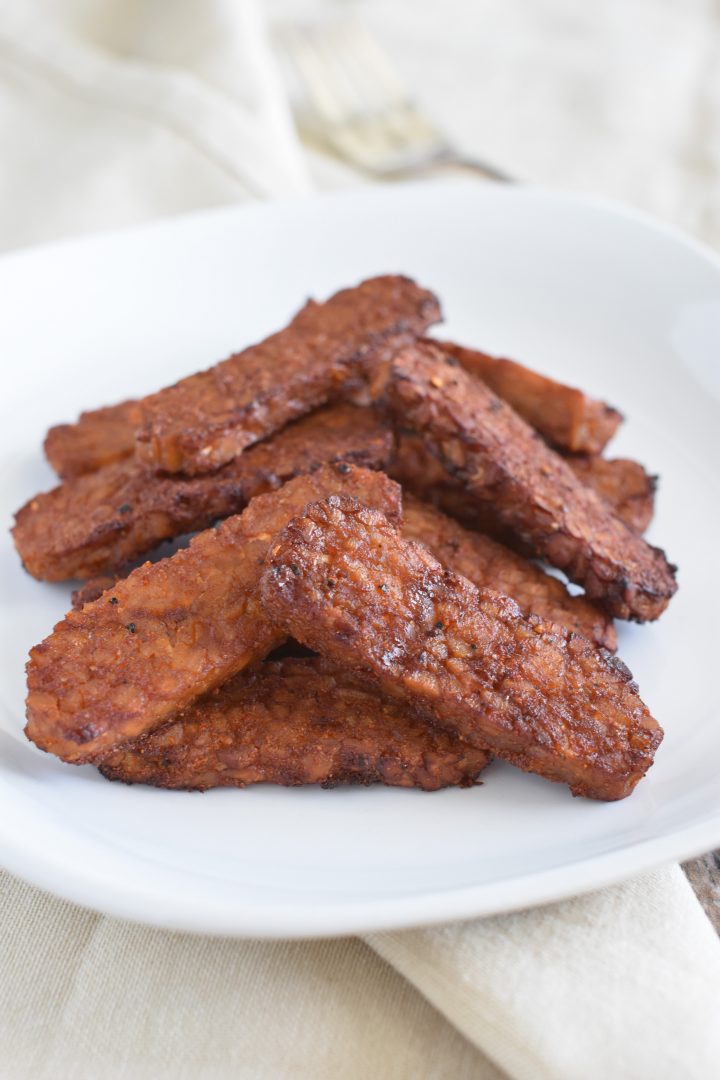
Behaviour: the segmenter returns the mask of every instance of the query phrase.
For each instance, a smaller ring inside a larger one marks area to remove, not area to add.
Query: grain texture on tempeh
[[[496,357],[449,342],[442,342],[442,348],[459,361],[467,372],[483,380],[498,396],[506,401],[534,428],[547,440],[556,446],[573,453],[596,455],[601,453],[622,422],[622,416],[618,410],[580,390],[544,376],[515,361]]]
[[[676,589],[674,569],[661,550],[652,547],[611,512],[602,498],[580,481],[566,462],[549,448],[518,415],[479,380],[471,377],[440,349],[426,343],[401,348],[385,371],[384,399],[396,422],[421,433],[426,448],[440,463],[448,476],[482,504],[489,504],[496,517],[535,552],[584,587],[589,598],[601,602],[615,617],[647,622],[660,616]]]
[[[336,662],[373,675],[381,689],[433,714],[437,722],[465,740],[489,749],[521,768],[569,785],[574,794],[608,800],[626,797],[649,768],[663,733],[639,696],[625,665],[582,637],[535,616],[524,616],[515,602],[490,591],[477,590],[468,580],[445,569],[423,546],[403,539],[383,515],[351,498],[334,497],[308,507],[270,546],[260,590],[267,613],[300,641]]]
[[[171,788],[202,790],[220,786],[242,786],[263,782],[289,786],[304,785],[382,784],[433,791],[446,786],[472,786],[490,758],[488,753],[433,725],[406,704],[383,695],[364,679],[320,657],[262,662],[194,703],[171,723],[105,759],[99,768],[108,779]]]
[[[561,582],[545,573],[536,565],[486,535],[466,529],[458,522],[435,508],[406,494],[403,498],[403,534],[409,539],[421,542],[447,568],[465,577],[480,589],[490,589],[514,599],[526,614],[533,613],[583,635],[596,644],[614,652],[617,646],[617,638],[612,620],[600,609],[582,596],[572,596]]]
[[[412,340],[440,318],[440,307],[434,295],[403,276],[386,276],[367,280],[358,286],[340,291],[324,303],[309,302],[285,329],[208,370],[185,379],[142,401],[144,423],[138,433],[137,452],[141,459],[160,469],[192,475],[209,472],[233,459],[248,446],[330,400],[348,385],[362,379],[364,366],[391,344]]]
[[[217,528],[198,534],[189,547],[157,563],[145,564],[80,611],[71,611],[46,640],[32,650],[28,664],[27,736],[40,747],[74,763],[98,760],[113,749],[153,729],[202,694],[219,685],[250,664],[265,657],[285,636],[265,613],[256,592],[267,550],[273,536],[310,501],[338,492],[355,495],[399,518],[400,490],[387,476],[341,463],[295,479],[277,491],[256,497],[242,514],[229,518]]]
[[[254,496],[277,488],[292,477],[313,471],[322,464],[343,460],[372,469],[386,465],[392,450],[392,436],[388,427],[376,413],[348,405],[334,405],[317,411],[249,449],[223,468],[211,474],[190,478],[174,474],[158,474],[132,457],[67,482],[30,500],[17,514],[13,534],[16,547],[26,569],[34,576],[49,581],[91,577],[119,568],[147,553],[163,541],[208,527],[214,521],[240,512]]]
[[[129,457],[134,453],[135,431],[141,421],[141,406],[137,400],[129,400],[113,406],[104,407],[82,413],[77,422],[57,425],[49,429],[44,442],[44,448],[47,459],[57,474],[64,479],[82,475]]]

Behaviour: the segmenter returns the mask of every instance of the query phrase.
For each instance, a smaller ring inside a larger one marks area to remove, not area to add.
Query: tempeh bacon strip
[[[56,425],[49,429],[44,442],[44,448],[47,459],[59,477],[66,479],[82,475],[134,455],[135,431],[142,421],[141,403],[135,400],[129,400],[113,406],[104,407],[82,413],[76,422]]]
[[[403,535],[424,544],[444,566],[466,577],[479,588],[488,588],[512,597],[526,613],[533,612],[583,635],[610,651],[616,650],[617,640],[613,622],[601,610],[581,596],[571,596],[561,582],[545,573],[537,566],[485,535],[468,530],[430,505],[404,493],[403,498]],[[124,575],[93,577],[72,594],[72,607],[78,611],[113,587]]]
[[[403,494],[403,535],[424,544],[444,566],[466,577],[479,588],[489,588],[515,599],[523,611],[535,613],[581,634],[610,651],[616,651],[617,641],[613,621],[597,607],[581,596],[571,596],[561,582],[545,573],[540,568],[486,535],[468,530],[430,504],[424,503],[410,495]],[[113,587],[125,574],[92,578],[72,594],[72,607],[78,611]]]
[[[490,750],[523,769],[569,785],[574,794],[609,800],[627,797],[650,766],[663,733],[642,702],[626,667],[581,636],[534,616],[524,616],[512,600],[489,591],[478,591],[468,580],[445,569],[423,546],[403,539],[383,515],[351,498],[334,497],[309,507],[270,545],[260,592],[268,614],[298,640],[336,662],[372,675],[380,689],[432,714],[439,724],[463,739]]]
[[[289,786],[315,784],[330,787],[346,784],[380,783],[429,791],[453,785],[471,786],[489,760],[489,752],[470,745],[431,723],[404,703],[379,694],[372,684],[320,657],[262,662],[194,703],[171,723],[106,758],[99,767],[107,779],[171,788],[201,790],[221,786],[242,786],[264,782]]]
[[[204,372],[192,376],[142,401],[144,422],[137,435],[137,453],[141,459],[160,469],[192,475],[209,472],[233,459],[248,446],[321,405],[363,377],[365,365],[389,347],[412,340],[440,318],[440,307],[434,295],[405,277],[387,276],[370,279],[356,287],[339,292],[324,303],[309,302],[285,329]]]
[[[441,346],[446,353],[456,358],[468,373],[480,378],[546,439],[557,447],[573,453],[596,455],[601,453],[622,422],[622,416],[617,410],[577,389],[558,382],[534,371],[515,361],[496,357],[449,342],[441,342]]]
[[[27,736],[41,748],[75,764],[100,759],[111,750],[156,728],[200,695],[220,685],[243,668],[265,657],[285,637],[264,611],[257,596],[257,586],[268,546],[275,534],[309,502],[338,492],[355,495],[399,519],[401,508],[399,487],[383,475],[342,463],[293,480],[275,492],[256,497],[242,514],[230,518],[217,528],[200,533],[189,546],[168,559],[143,566],[80,611],[71,611],[44,642],[32,649],[28,665]]]
[[[507,531],[492,513],[492,507],[488,505],[484,513],[480,512],[477,500],[468,495],[464,488],[456,485],[438,460],[426,447],[421,434],[402,427],[397,432],[395,451],[387,471],[399,482],[409,487],[418,497],[435,504],[467,523],[477,520],[477,527],[501,538]],[[615,515],[638,533],[643,533],[652,521],[657,478],[649,474],[640,463],[630,459],[606,459],[599,456],[563,455],[566,462],[582,483],[591,488],[601,497]]]
[[[571,596],[563,584],[526,559],[484,534],[470,531],[432,506],[404,493],[403,500],[403,536],[424,544],[445,567],[465,577],[479,588],[491,589],[514,599],[525,614],[533,613],[583,635],[595,643],[614,652],[617,646],[617,638],[612,620],[583,596]]]
[[[347,405],[333,405],[320,410],[250,448],[218,472],[193,478],[157,473],[132,458],[68,481],[30,500],[17,514],[13,533],[15,544],[26,569],[35,577],[51,581],[91,577],[120,567],[152,550],[161,542],[205,528],[217,520],[240,512],[253,496],[275,489],[294,476],[313,471],[322,464],[342,460],[370,468],[380,468],[388,462],[393,442],[389,428],[375,412]]]
[[[564,459],[580,481],[590,487],[607,503],[613,513],[640,535],[646,531],[653,517],[657,477],[649,474],[640,463],[631,459],[620,458],[608,459],[597,456],[569,456]]]
[[[600,601],[615,617],[645,621],[659,617],[676,590],[674,571],[662,551],[649,545],[614,515],[599,496],[582,483],[562,458],[547,447],[532,429],[482,382],[465,373],[454,358],[446,356],[439,347],[426,343],[403,347],[385,369],[384,400],[396,422],[422,433],[426,449],[440,462],[448,476],[481,503],[490,504],[495,515],[537,553],[584,587],[589,598]]]

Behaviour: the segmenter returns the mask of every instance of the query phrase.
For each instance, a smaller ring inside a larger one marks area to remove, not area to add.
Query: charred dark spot
[[[295,563],[291,563],[289,567],[291,571],[295,576],[299,576],[301,572],[300,567]]]
[[[335,580],[331,579],[327,579],[326,583],[327,587],[333,589],[336,585],[336,584]]]
[[[113,596],[113,597],[109,598],[109,603],[113,605],[117,605],[119,602],[117,597]]]
[[[379,591],[384,592],[382,593],[387,593],[388,589],[387,585],[385,583],[381,583],[378,587]]]
[[[625,681],[635,686],[632,673],[625,663],[616,655],[611,654],[604,650],[605,655],[605,659],[608,666]]]
[[[88,723],[80,728],[78,734],[79,737],[78,742],[85,743],[91,741],[101,733],[101,729],[94,723]]]
[[[458,359],[452,356],[445,356],[445,361],[449,366],[456,367],[460,367]]]
[[[132,509],[131,504],[125,503],[117,508],[119,514],[125,514],[129,513]]]
[[[435,622],[434,626],[435,630],[441,630],[445,627],[443,621],[439,620]]]
[[[372,765],[372,761],[369,755],[358,752],[359,753],[349,753],[347,762],[348,766],[359,771],[364,771],[369,769]]]
[[[136,624],[132,622],[126,624],[126,629],[131,633],[135,633],[136,631]]]
[[[339,462],[336,466],[336,470],[341,474],[347,474],[351,472],[352,466],[345,462]]]

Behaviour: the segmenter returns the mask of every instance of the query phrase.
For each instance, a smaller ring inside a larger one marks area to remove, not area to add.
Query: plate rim
[[[429,890],[421,893],[296,907],[292,901],[265,905],[244,899],[241,892],[231,899],[220,898],[199,908],[182,896],[171,909],[148,905],[146,893],[123,882],[108,881],[88,865],[67,864],[43,851],[37,832],[30,848],[12,829],[12,784],[0,793],[0,857],[9,872],[70,902],[109,915],[160,928],[214,936],[303,939],[415,927],[515,911],[555,902],[615,884],[667,863],[693,858],[720,845],[720,808],[687,826],[604,853],[554,867],[478,885]],[[266,203],[242,203],[208,208],[72,238],[42,243],[0,254],[0,266],[6,267],[14,261],[60,256],[69,248],[93,247],[114,239],[170,230],[195,222],[256,212],[273,213],[277,208],[332,201],[352,201],[387,191],[401,197],[403,190],[472,188],[479,198],[536,198],[586,208],[636,224],[654,235],[660,234],[700,259],[720,276],[720,254],[703,241],[639,209],[602,197],[532,185],[488,186],[469,179],[454,178],[397,184],[361,185],[347,189],[285,198]]]
[[[16,260],[21,261],[74,248],[91,247],[109,240],[128,238],[147,232],[159,232],[206,219],[256,213],[273,213],[276,209],[302,206],[312,202],[347,201],[375,195],[422,189],[467,189],[485,196],[505,198],[534,197],[587,207],[635,222],[652,232],[663,234],[708,261],[716,270],[720,270],[720,251],[685,229],[636,206],[611,197],[562,188],[522,182],[504,183],[459,177],[375,183],[362,182],[338,189],[288,195],[270,200],[254,200],[210,206],[83,234],[29,244],[17,249],[0,251],[0,265]]]
[[[159,929],[218,937],[300,940],[408,929],[508,913],[544,906],[618,884],[667,864],[690,860],[720,845],[720,810],[703,821],[642,842],[560,866],[484,884],[378,899],[368,898],[336,905],[319,903],[297,907],[292,901],[269,906],[237,898],[218,900],[199,909],[181,895],[175,898],[173,908],[147,908],[147,893],[111,882],[85,865],[67,864],[73,876],[55,877],[53,867],[59,868],[64,860],[48,861],[40,850],[35,862],[5,828],[0,828],[3,857],[11,853],[5,868],[20,878],[67,901],[111,917],[120,918]],[[584,875],[569,888],[565,879],[568,869]],[[0,797],[0,820],[6,821],[4,799]]]

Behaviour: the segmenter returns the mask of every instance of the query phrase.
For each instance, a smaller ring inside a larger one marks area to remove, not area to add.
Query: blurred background
[[[396,109],[392,122],[400,146],[430,123],[442,142],[463,156],[486,162],[517,180],[623,200],[684,227],[711,242],[720,242],[720,6],[711,0],[467,0],[131,0],[0,0],[0,246],[6,248],[252,197],[264,198],[362,182],[379,174],[343,157],[359,132],[331,130],[354,112],[368,153],[368,118],[407,98],[420,109],[420,117]],[[299,120],[304,143],[298,143],[294,127]]]

